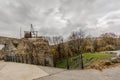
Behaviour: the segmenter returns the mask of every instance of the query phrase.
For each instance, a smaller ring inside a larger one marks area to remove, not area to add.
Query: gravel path
[[[49,75],[49,74],[44,71],[37,66],[36,65],[22,64],[18,63],[4,62],[0,61],[0,80],[30,80],[41,77]]]
[[[93,69],[85,70],[68,70],[55,68],[49,67],[40,66],[34,65],[24,64],[16,63],[6,62],[0,61],[0,80],[120,80],[120,66],[108,69],[102,70],[104,71],[92,70]]]
[[[61,72],[54,74],[53,74],[43,77],[36,79],[33,80],[120,80],[120,66],[112,68],[109,69],[106,69],[102,71],[94,70],[90,69],[92,70],[65,70]]]

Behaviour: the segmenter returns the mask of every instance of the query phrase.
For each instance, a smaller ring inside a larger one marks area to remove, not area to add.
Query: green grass
[[[94,63],[100,61],[98,60],[109,59],[114,55],[110,54],[100,53],[94,53],[92,54],[84,54],[84,62],[85,66],[88,66]],[[90,60],[89,62],[90,58],[92,58],[91,62]]]
[[[114,55],[102,53],[87,53],[83,54],[84,59],[83,57],[84,62],[84,66],[89,66],[89,65],[94,63],[100,60],[105,59],[109,59]],[[77,59],[79,59],[80,55],[79,55],[77,56],[76,56],[69,58],[69,63],[71,68],[74,69],[78,67],[80,63],[80,60],[79,62],[78,60],[76,64],[74,60]],[[61,68],[66,68],[66,63],[67,63],[66,59],[64,59],[62,60],[57,62],[56,67]]]
[[[61,68],[66,68],[66,63],[67,63],[66,59],[62,59],[64,60],[61,60],[56,63],[56,67]]]

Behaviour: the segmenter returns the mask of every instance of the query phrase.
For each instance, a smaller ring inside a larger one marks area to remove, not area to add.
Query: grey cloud
[[[85,29],[86,32],[92,34],[96,36],[102,33],[107,31],[111,31],[119,33],[118,31],[119,29],[119,21],[120,16],[115,14],[107,16],[109,14],[109,13],[113,13],[120,10],[119,8],[120,2],[119,0],[5,0],[0,0],[0,28],[1,34],[0,32],[1,37],[3,35],[16,37],[20,36],[18,32],[20,27],[22,27],[22,31],[27,30],[29,30],[30,27],[29,26],[31,23],[34,24],[36,29],[40,31],[40,35],[60,35],[67,36],[71,32],[78,29]],[[102,27],[104,26],[108,26],[106,28]],[[108,17],[104,18],[106,19],[102,19],[106,16]],[[7,32],[11,33],[9,34],[5,33]],[[100,21],[99,21],[100,19],[102,20]]]

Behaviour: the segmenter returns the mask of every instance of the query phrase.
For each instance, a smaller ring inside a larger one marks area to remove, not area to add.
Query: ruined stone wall
[[[15,41],[19,41],[19,39],[15,38],[4,37],[0,36],[0,44],[5,44],[6,42],[14,40]]]
[[[28,39],[12,40],[8,40],[6,43],[6,47],[4,48],[5,52],[4,51],[5,55],[5,61],[9,61],[18,62],[32,64],[42,65],[53,66],[53,57],[51,53],[50,54],[50,50],[49,46],[48,41],[45,40],[40,38],[30,38]],[[47,64],[46,62],[47,60]]]

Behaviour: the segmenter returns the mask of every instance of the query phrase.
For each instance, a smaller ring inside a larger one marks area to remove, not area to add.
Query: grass
[[[84,56],[83,57],[84,65],[85,67],[90,65],[100,60],[105,59],[110,59],[113,55],[112,54],[98,53],[86,53],[82,55]],[[74,69],[78,67],[79,67],[80,63],[80,55],[76,56],[69,58],[68,62],[69,61],[70,68]],[[66,63],[67,63],[66,59],[64,59],[62,60],[57,62],[56,67],[61,68],[66,68]]]
[[[84,58],[85,56],[84,60],[85,66],[88,66],[95,63],[95,62],[99,62],[100,60],[109,59],[114,55],[110,54],[100,53],[94,53],[92,54],[84,54]],[[92,59],[92,60],[89,59],[93,58]],[[89,60],[90,60],[90,61],[89,62]]]

